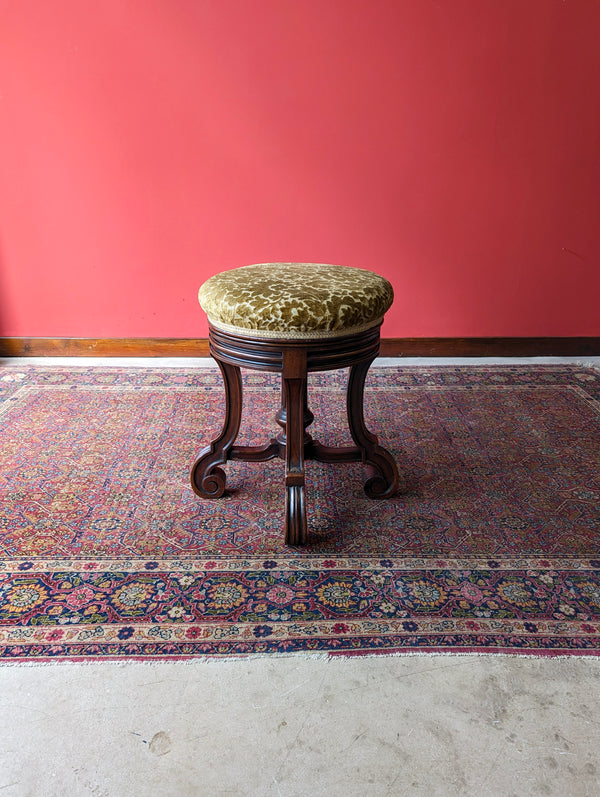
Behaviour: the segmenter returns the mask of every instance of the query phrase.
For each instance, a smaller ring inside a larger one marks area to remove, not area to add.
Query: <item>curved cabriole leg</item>
[[[364,410],[363,406],[365,378],[373,359],[358,362],[351,367],[348,380],[347,399],[347,412],[350,431],[355,444],[361,449],[363,462],[367,465],[367,469],[370,474],[364,486],[364,490],[369,498],[388,498],[397,491],[399,478],[396,463],[391,453],[379,445],[377,437],[366,428],[364,420]]]
[[[225,388],[225,402],[226,414],[221,434],[205,448],[201,451],[191,470],[191,479],[192,487],[197,494],[204,498],[219,498],[224,494],[226,483],[226,473],[218,466],[226,463],[228,454],[237,436],[240,427],[242,408],[242,381],[239,367],[216,360],[222,372]]]
[[[306,350],[285,351],[282,375],[282,402],[285,408],[285,486],[286,490],[285,511],[285,542],[289,545],[301,545],[306,543],[308,537],[305,498],[304,440],[305,430],[306,363]]]

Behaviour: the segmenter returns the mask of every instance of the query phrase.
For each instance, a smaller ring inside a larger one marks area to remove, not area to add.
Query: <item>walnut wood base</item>
[[[221,466],[231,459],[258,462],[278,457],[285,461],[285,542],[289,545],[303,545],[308,539],[305,497],[305,460],[315,460],[328,463],[362,462],[366,465],[368,477],[363,488],[370,498],[388,498],[396,492],[398,485],[398,471],[392,455],[378,444],[377,437],[365,427],[363,407],[364,385],[369,367],[379,352],[380,330],[376,327],[361,333],[340,338],[296,341],[266,339],[232,334],[210,327],[210,351],[222,371],[226,395],[226,415],[220,435],[201,451],[192,468],[191,479],[193,490],[202,498],[219,498],[225,493],[226,475]],[[307,372],[336,369],[350,367],[346,402],[348,422],[354,446],[330,447],[313,440],[307,429],[314,419],[307,402]],[[242,408],[242,384],[240,367],[281,373],[281,406],[275,417],[282,432],[263,445],[249,446],[234,446],[240,428]]]

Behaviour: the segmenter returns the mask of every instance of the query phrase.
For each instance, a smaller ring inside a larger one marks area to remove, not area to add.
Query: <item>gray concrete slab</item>
[[[402,657],[360,657],[330,660],[299,656],[183,663],[16,666],[0,668],[0,793],[5,797],[74,795],[146,797],[178,795],[248,795],[257,797],[431,795],[596,795],[600,793],[599,659],[539,659],[526,657],[425,655]]]

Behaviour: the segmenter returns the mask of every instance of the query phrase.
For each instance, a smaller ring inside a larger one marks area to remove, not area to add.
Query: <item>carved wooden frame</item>
[[[379,352],[380,326],[343,337],[299,340],[275,339],[226,332],[211,325],[209,332],[210,353],[217,362],[223,375],[226,397],[226,415],[220,435],[201,451],[191,470],[191,481],[194,491],[203,498],[219,498],[225,493],[226,475],[221,467],[229,460],[260,462],[279,457],[285,461],[285,542],[289,545],[304,545],[308,538],[305,498],[305,460],[315,460],[328,463],[345,462],[361,462],[366,465],[368,477],[363,489],[370,498],[388,498],[396,492],[398,485],[398,471],[393,456],[378,443],[378,438],[365,427],[363,404],[365,379],[370,366]],[[312,439],[307,430],[314,417],[307,404],[307,374],[312,371],[330,370],[349,367],[346,404],[349,429],[355,446],[327,447]],[[281,373],[281,405],[275,419],[283,431],[266,444],[253,446],[234,446],[240,428],[242,409],[242,390],[241,367]]]

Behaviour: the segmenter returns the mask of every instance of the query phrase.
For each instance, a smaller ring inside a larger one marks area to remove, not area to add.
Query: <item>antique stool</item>
[[[363,410],[364,383],[370,365],[379,352],[381,322],[393,299],[393,288],[387,280],[367,270],[333,265],[297,263],[267,263],[242,267],[216,274],[202,285],[199,292],[200,305],[208,316],[210,351],[220,367],[224,380],[226,399],[226,416],[221,434],[201,451],[192,468],[191,478],[194,491],[203,498],[220,498],[225,491],[226,475],[220,467],[229,460],[264,461],[277,457],[285,459],[285,542],[289,545],[302,545],[308,538],[305,502],[305,460],[311,459],[329,463],[362,462],[368,467],[368,478],[363,488],[369,498],[387,498],[397,490],[399,473],[392,456],[365,426]],[[314,418],[307,404],[307,372],[349,367],[346,414],[354,446],[330,447],[313,440],[306,430]],[[242,385],[240,367],[281,373],[281,405],[275,419],[283,431],[262,446],[234,446],[240,425],[242,409]]]

